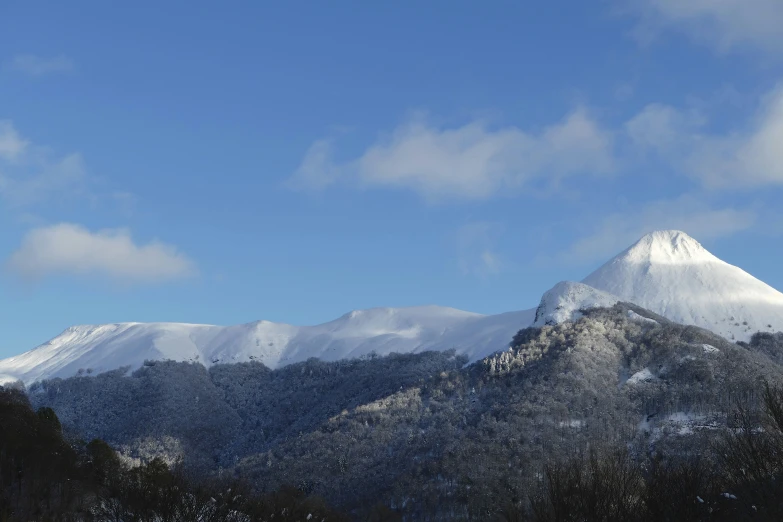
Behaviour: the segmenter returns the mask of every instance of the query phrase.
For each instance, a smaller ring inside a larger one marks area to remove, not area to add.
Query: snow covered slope
[[[126,366],[136,369],[146,360],[198,361],[206,365],[257,360],[272,368],[314,357],[329,361],[366,355],[373,352],[383,356],[392,352],[407,353],[454,348],[474,361],[505,347],[518,330],[531,324],[535,311],[531,310],[488,316],[438,306],[403,308],[378,308],[354,311],[326,324],[302,327],[263,321],[227,327],[169,323],[130,323],[71,327],[54,339],[26,353],[0,361],[0,383],[20,379],[28,384],[40,379],[74,376],[82,370],[93,374]]]
[[[620,301],[618,297],[594,288],[585,284],[568,281],[564,281],[557,284],[543,295],[540,305],[537,309],[533,325],[537,327],[556,324],[567,321],[575,321],[581,316],[580,310],[603,307],[610,307]]]
[[[584,279],[583,283],[655,312],[675,322],[703,327],[731,340],[748,340],[756,331],[783,331],[783,294],[740,269],[715,257],[694,239],[682,231],[659,231],[647,235]]]
[[[80,370],[106,371],[129,365],[137,368],[145,360],[173,359],[183,361],[200,359],[199,347],[217,335],[220,329],[212,326],[169,323],[123,323],[119,324],[73,326],[67,329],[59,336],[26,353],[0,361],[0,384],[5,381],[20,379],[27,382],[54,376],[73,376]]]

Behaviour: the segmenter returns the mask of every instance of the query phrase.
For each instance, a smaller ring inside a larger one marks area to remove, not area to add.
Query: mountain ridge
[[[83,371],[97,373],[122,367],[139,368],[146,359],[198,362],[205,365],[257,360],[272,369],[313,357],[328,361],[365,356],[452,349],[474,361],[508,348],[509,342],[520,329],[579,319],[581,310],[628,302],[676,322],[704,327],[730,340],[748,340],[755,331],[783,331],[783,294],[737,267],[720,260],[689,235],[676,229],[649,233],[579,282],[560,282],[545,293],[537,307],[489,316],[436,305],[397,308],[381,307],[350,311],[331,321],[314,326],[299,326],[262,320],[239,325],[223,326],[177,323],[123,323],[71,326],[57,337],[23,354],[0,360],[0,384],[19,379],[27,383],[54,377],[67,377]]]
[[[67,377],[80,373],[98,373],[128,366],[132,370],[141,366],[145,360],[166,360],[198,362],[208,366],[219,363],[258,361],[272,368],[316,357],[326,361],[377,354],[384,355],[394,352],[413,353],[430,350],[441,351],[454,348],[474,361],[503,348],[518,330],[532,322],[534,309],[491,315],[485,315],[432,305],[414,307],[394,308],[383,307],[351,311],[329,322],[311,326],[299,326],[262,320],[238,325],[224,326],[178,323],[117,323],[101,325],[82,325],[69,327],[58,336],[30,351],[0,361],[0,383],[19,379],[28,384],[38,380],[55,377]]]

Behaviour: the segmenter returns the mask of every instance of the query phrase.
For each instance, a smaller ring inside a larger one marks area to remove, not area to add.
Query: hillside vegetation
[[[675,324],[631,305],[619,304],[612,308],[587,311],[579,321],[519,331],[509,349],[466,367],[466,360],[448,351],[366,358],[326,363],[314,359],[272,371],[257,362],[210,367],[187,363],[153,362],[126,377],[123,370],[95,376],[45,381],[28,390],[34,406],[52,407],[69,431],[86,439],[100,438],[119,448],[128,462],[148,462],[157,457],[170,464],[182,459],[185,468],[206,477],[231,476],[252,485],[260,493],[292,485],[304,494],[316,494],[360,519],[368,515],[367,506],[383,505],[411,519],[450,519],[483,520],[509,509],[517,513],[530,508],[530,496],[540,488],[551,463],[588,456],[591,448],[622,448],[630,462],[644,467],[661,457],[686,462],[696,455],[713,464],[719,455],[711,449],[720,434],[737,429],[736,411],[762,412],[764,383],[783,384],[783,368],[778,362],[783,336],[758,333],[749,343],[735,344],[699,328]]]
[[[293,488],[285,488],[263,494],[255,494],[246,484],[230,478],[194,476],[179,466],[170,467],[158,457],[138,466],[130,466],[106,443],[98,439],[86,443],[64,437],[59,420],[53,410],[44,407],[34,411],[24,393],[17,389],[0,387],[0,522],[46,521],[113,522],[247,522],[259,520],[311,520],[338,521],[347,519],[329,508],[320,500]]]

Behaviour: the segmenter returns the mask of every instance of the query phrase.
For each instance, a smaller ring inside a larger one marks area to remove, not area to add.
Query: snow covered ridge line
[[[405,308],[377,308],[350,312],[333,321],[315,326],[296,326],[263,321],[227,327],[171,323],[132,323],[71,327],[59,336],[31,351],[0,362],[0,383],[20,379],[27,384],[52,377],[69,377],[88,369],[95,374],[127,366],[132,370],[141,367],[145,360],[165,360],[198,362],[208,366],[212,364],[257,361],[274,368],[315,357],[327,361],[366,356],[372,353],[380,355],[454,349],[476,361],[496,351],[505,349],[518,330],[531,324],[534,309],[488,316],[437,306],[422,306]]]
[[[83,368],[98,373],[122,367],[139,368],[145,360],[195,361],[206,365],[257,360],[273,368],[315,357],[327,361],[364,356],[374,352],[379,355],[453,349],[474,361],[506,348],[520,328],[577,320],[585,309],[612,306],[619,302],[630,303],[671,321],[704,328],[733,341],[748,341],[752,333],[783,331],[783,294],[741,270],[715,257],[694,239],[681,231],[659,231],[645,236],[580,282],[560,282],[544,294],[537,308],[487,316],[440,306],[356,310],[328,323],[312,326],[297,326],[264,321],[227,327],[170,323],[130,323],[71,327],[54,339],[26,353],[0,361],[0,382],[19,379],[27,383],[54,377],[71,377]],[[630,320],[644,320],[629,312]]]

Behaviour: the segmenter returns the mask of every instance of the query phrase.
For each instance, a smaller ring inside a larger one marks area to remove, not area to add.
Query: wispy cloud
[[[748,127],[721,134],[708,132],[705,128],[706,120],[695,115],[685,113],[673,107],[662,105],[650,105],[625,125],[628,134],[636,145],[659,155],[675,168],[700,180],[709,188],[756,188],[766,185],[783,185],[783,86],[768,94],[762,102],[757,115]]]
[[[53,197],[71,196],[85,193],[87,180],[86,171],[83,160],[79,154],[70,154],[61,158],[54,159],[42,157],[17,169],[0,169],[0,194],[5,202],[13,208],[25,207],[41,203]]]
[[[75,153],[57,155],[47,147],[37,146],[22,138],[11,122],[3,119],[0,123],[0,198],[7,206],[17,210],[44,203],[54,198],[60,200],[80,195],[88,195],[89,180],[81,154]]]
[[[14,161],[22,154],[29,144],[28,142],[22,139],[10,120],[0,120],[0,160]]]
[[[458,229],[456,235],[457,259],[459,270],[465,276],[471,275],[483,278],[495,275],[501,272],[505,264],[496,249],[499,238],[502,233],[502,228],[499,223],[484,221],[466,223]]]
[[[618,0],[624,5],[629,6],[642,18],[637,33],[647,35],[669,28],[684,32],[698,41],[706,43],[722,51],[741,46],[748,46],[781,56],[783,56],[783,11],[783,3],[779,0]]]
[[[92,232],[81,226],[67,223],[62,223],[50,226],[34,229],[25,236],[19,249],[11,255],[6,266],[11,272],[28,281],[35,281],[51,275],[72,275],[105,277],[123,283],[157,283],[196,275],[195,263],[172,246],[159,242],[151,242],[145,245],[137,245],[132,239],[129,231],[123,229]]]
[[[549,126],[537,133],[526,132],[516,127],[493,129],[484,121],[475,121],[456,128],[442,128],[432,125],[422,116],[416,116],[373,144],[354,160],[342,163],[333,160],[334,141],[320,139],[310,147],[299,168],[289,181],[292,187],[319,190],[339,181],[362,187],[384,187],[412,190],[430,201],[487,199],[504,190],[518,190],[535,181],[556,182],[570,176],[608,173],[613,170],[612,135],[600,127],[584,109],[578,109],[559,122]]]
[[[13,57],[8,65],[9,69],[32,76],[41,76],[58,73],[72,72],[75,68],[75,65],[71,59],[65,56],[43,57],[31,54],[21,54]]]
[[[714,208],[704,201],[695,196],[685,195],[676,199],[654,201],[632,211],[612,214],[602,219],[593,232],[582,238],[561,254],[561,261],[576,264],[606,259],[620,251],[644,235],[655,230],[670,229],[682,230],[702,240],[708,240],[728,236],[752,227],[758,217],[754,210],[725,207]]]

